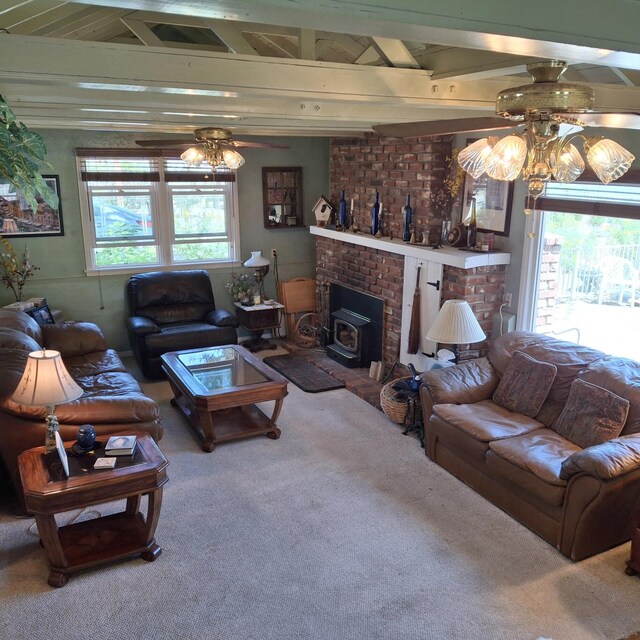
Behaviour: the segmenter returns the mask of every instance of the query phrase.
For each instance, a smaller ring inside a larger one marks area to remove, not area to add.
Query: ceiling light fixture
[[[234,149],[229,147],[231,136],[229,131],[222,129],[209,128],[196,131],[196,138],[199,144],[189,148],[180,155],[181,159],[189,166],[199,166],[202,162],[206,162],[215,171],[218,169],[227,169],[236,170],[244,164],[245,160],[241,154]],[[203,132],[200,137],[197,132]]]
[[[519,176],[528,181],[528,195],[534,199],[543,193],[547,182],[552,179],[562,183],[574,182],[585,170],[585,161],[573,141],[581,140],[587,161],[601,182],[607,184],[619,178],[630,168],[635,156],[613,140],[576,134],[559,135],[560,123],[549,119],[539,119],[528,122],[525,132],[511,134],[501,139],[494,137],[483,138],[473,143],[461,151],[458,156],[459,165],[476,180],[484,173],[496,180],[513,181]]]
[[[575,181],[585,170],[585,161],[574,142],[580,141],[587,162],[601,181],[606,184],[621,177],[629,168],[635,157],[615,141],[601,137],[587,136],[578,132],[591,121],[595,109],[595,95],[592,87],[559,81],[566,69],[566,62],[557,60],[550,60],[526,65],[534,83],[503,90],[497,96],[496,115],[524,124],[524,131],[511,134],[503,138],[489,137],[474,142],[459,153],[458,162],[463,169],[477,180],[483,173],[496,180],[513,181],[519,176],[528,181],[528,195],[534,199],[543,193],[547,182],[552,179],[566,183]],[[561,125],[571,125],[567,133],[561,131]]]

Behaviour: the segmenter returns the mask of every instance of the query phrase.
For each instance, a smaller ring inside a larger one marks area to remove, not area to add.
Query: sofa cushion
[[[0,326],[20,331],[32,338],[42,346],[42,337],[41,328],[35,320],[27,314],[23,312],[11,309],[6,309],[2,308],[0,311]]]
[[[629,401],[606,389],[576,378],[572,384],[568,400],[562,412],[554,424],[553,429],[559,434],[580,447],[585,448],[605,442],[618,436],[623,429],[629,410]]]
[[[512,437],[535,430],[543,428],[543,424],[532,418],[511,411],[489,400],[485,400],[472,404],[439,404],[434,406],[433,411],[438,417],[461,430],[476,440],[485,442]]]
[[[59,351],[64,358],[104,351],[107,349],[107,343],[101,330],[96,324],[88,322],[64,322],[56,324],[42,326],[43,343],[49,349]]]
[[[152,306],[146,307],[138,312],[138,315],[143,316],[152,320],[159,325],[163,325],[180,322],[190,322],[203,321],[206,315],[215,307],[210,303],[186,303],[182,304],[169,304]]]
[[[148,357],[157,357],[169,351],[180,350],[229,344],[237,342],[237,334],[235,329],[231,327],[217,327],[204,323],[187,323],[163,326],[161,333],[147,335],[145,341]]]
[[[550,390],[556,375],[557,368],[553,364],[542,362],[522,352],[516,351],[507,367],[493,396],[494,402],[512,411],[534,418],[539,412]]]
[[[570,456],[581,449],[551,429],[544,428],[517,437],[491,442],[489,446],[491,451],[515,465],[532,473],[545,482],[563,487],[566,483],[560,476],[562,463]]]
[[[34,339],[21,331],[0,326],[0,348],[17,349],[30,352],[41,350],[43,348]]]
[[[17,387],[21,379],[25,369],[29,352],[23,349],[14,349],[4,348],[0,350],[0,370],[2,373],[0,376],[0,410],[3,406],[4,402],[8,400]]]
[[[515,351],[521,351],[540,361],[554,364],[557,368],[557,373],[549,394],[549,399],[564,405],[568,397],[571,384],[581,370],[587,367],[593,362],[606,358],[604,353],[587,347],[564,341],[545,335],[520,331],[516,331],[497,338],[492,344],[487,356],[499,375],[503,375]]]
[[[563,501],[567,482],[560,477],[563,460],[580,449],[550,429],[545,428],[519,436],[490,443],[486,459],[487,469],[493,474],[522,491],[528,492],[550,505],[559,506]]]
[[[109,349],[106,350],[72,357],[68,358],[64,358],[64,364],[71,376],[75,379],[81,377],[94,375],[99,373],[112,372],[126,372],[126,368],[115,350]]]
[[[640,363],[626,358],[618,357],[608,357],[608,358],[594,362],[580,372],[578,378],[605,388],[628,400],[630,404],[628,418],[622,431],[623,435],[640,432]]]

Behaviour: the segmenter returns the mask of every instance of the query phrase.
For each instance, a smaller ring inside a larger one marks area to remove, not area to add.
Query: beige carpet
[[[160,445],[171,463],[157,538],[164,551],[154,564],[137,559],[74,575],[63,589],[53,589],[46,584],[47,568],[36,537],[28,532],[30,521],[12,519],[5,504],[0,507],[0,637],[7,640],[64,638],[71,640],[171,639],[260,640],[389,640],[537,640],[617,640],[640,630],[640,579],[624,575],[629,544],[576,565],[427,459],[415,438],[402,436],[398,426],[346,390],[307,395],[292,384],[279,421],[283,434],[277,442],[260,437],[219,446],[213,454],[205,454],[172,406],[167,382],[144,385],[161,404],[167,433]]]

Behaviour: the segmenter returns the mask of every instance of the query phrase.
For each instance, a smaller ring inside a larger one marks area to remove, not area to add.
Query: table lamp
[[[56,450],[55,432],[59,429],[58,421],[54,413],[55,405],[61,404],[75,400],[82,395],[83,391],[70,376],[63,363],[61,355],[58,351],[42,349],[29,354],[25,370],[17,387],[12,396],[13,401],[20,404],[35,406],[49,406],[49,414],[46,419],[47,429],[46,433],[45,446],[47,452]]]
[[[251,256],[248,260],[244,262],[244,266],[250,268],[254,268],[254,277],[259,286],[260,299],[264,301],[264,279],[269,271],[270,261],[262,255],[262,250],[258,251],[252,251]]]
[[[454,361],[457,365],[459,359],[459,344],[471,344],[486,339],[486,335],[480,326],[468,302],[463,300],[447,300],[441,308],[433,324],[427,333],[426,338],[438,343],[453,345]]]

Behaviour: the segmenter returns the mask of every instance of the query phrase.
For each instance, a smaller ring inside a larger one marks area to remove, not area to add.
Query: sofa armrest
[[[560,477],[565,480],[569,480],[572,476],[582,472],[604,480],[610,480],[624,475],[640,468],[640,432],[619,437],[600,444],[583,449],[573,454],[562,463]]]
[[[149,334],[160,333],[160,329],[154,321],[146,317],[138,316],[135,316],[127,318],[127,328],[129,332],[137,336],[144,336]]]
[[[433,370],[426,372],[421,375],[423,386],[429,393],[433,404],[450,403],[460,404],[475,403],[490,398],[493,394],[499,382],[498,376],[487,357],[467,360],[454,367]]]
[[[92,353],[107,350],[108,346],[101,330],[96,324],[89,322],[64,322],[57,324],[46,325],[42,326],[43,344],[47,349],[59,351],[63,358],[86,355]]]
[[[239,326],[239,322],[236,316],[232,313],[223,309],[215,309],[207,314],[205,317],[205,321],[210,324],[221,327],[232,327],[236,328]]]

